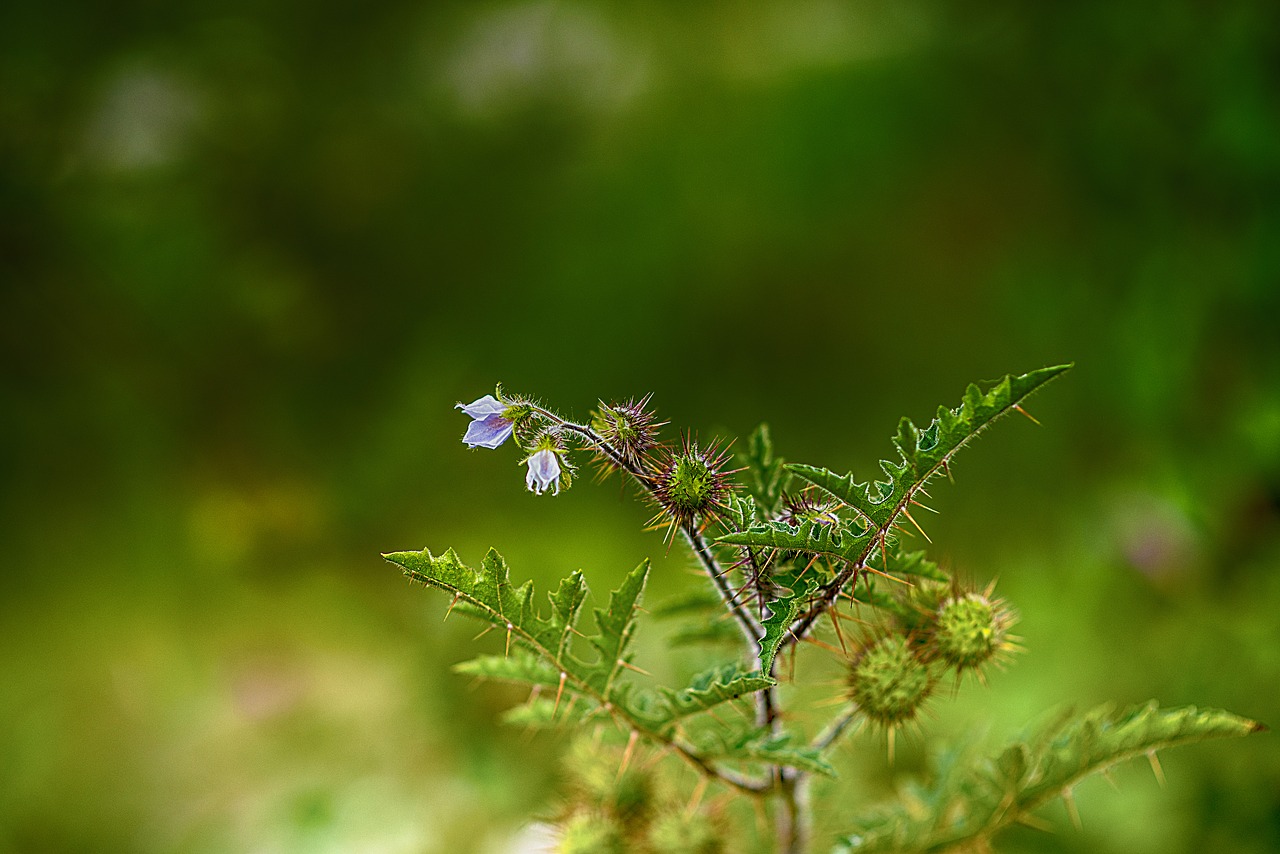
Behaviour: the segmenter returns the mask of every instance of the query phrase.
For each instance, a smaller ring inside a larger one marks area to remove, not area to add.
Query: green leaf
[[[790,581],[790,593],[771,600],[768,605],[770,613],[761,623],[764,633],[759,643],[759,660],[761,673],[772,674],[777,649],[784,639],[797,615],[817,586],[817,582],[811,578],[801,577]]]
[[[517,650],[506,656],[487,655],[457,664],[453,668],[455,672],[489,680],[538,685],[555,689],[559,684],[559,671],[547,661],[529,652]]]
[[[748,490],[760,507],[771,513],[777,512],[788,478],[783,459],[775,457],[768,425],[762,422],[751,434],[746,444],[745,452],[738,455],[745,465],[747,473],[745,478]]]
[[[734,732],[715,731],[702,734],[697,743],[699,751],[707,758],[787,767],[830,777],[836,776],[835,770],[822,756],[820,750],[803,744],[796,746],[798,738],[789,732],[774,733],[769,731],[753,728],[744,731]]]
[[[810,520],[795,527],[780,521],[753,524],[745,530],[735,531],[717,538],[716,543],[768,549],[776,551],[792,551],[823,555],[836,559],[853,563],[861,562],[869,552],[876,539],[869,530],[860,532],[847,527],[838,526]]]
[[[609,609],[594,611],[599,633],[587,639],[597,652],[596,661],[582,660],[571,649],[572,634],[588,591],[581,572],[572,573],[549,597],[551,608],[547,617],[537,613],[531,581],[513,587],[504,559],[491,548],[478,571],[466,566],[451,549],[436,557],[428,551],[391,553],[383,557],[400,566],[410,579],[451,592],[458,606],[508,632],[514,643],[528,648],[527,653],[517,649],[505,662],[495,657],[484,657],[462,665],[463,671],[491,678],[549,685],[558,691],[564,688],[604,703],[612,702],[634,627],[635,617],[648,572],[647,560],[627,575],[619,589],[610,595]]]
[[[940,407],[936,417],[926,428],[920,429],[909,419],[903,418],[893,439],[900,456],[896,462],[882,461],[881,467],[888,480],[871,484],[856,481],[852,474],[841,476],[822,468],[799,464],[787,465],[790,472],[847,505],[876,532],[885,532],[894,525],[920,487],[946,468],[952,456],[996,420],[1012,411],[1043,385],[1068,370],[1071,364],[1040,369],[1020,376],[1006,376],[984,395],[976,385],[969,385],[959,408]]]
[[[1191,707],[1160,710],[1154,702],[1117,712],[1110,706],[1099,707],[1083,715],[1058,715],[1027,740],[1012,744],[994,758],[966,761],[958,754],[945,758],[932,785],[914,787],[909,798],[898,804],[870,812],[854,821],[854,830],[845,837],[836,851],[863,854],[874,852],[934,852],[973,842],[988,843],[995,832],[1028,816],[1034,810],[1070,789],[1085,778],[1124,761],[1163,749],[1216,738],[1242,736],[1266,729],[1260,724],[1221,710],[1202,710]]]
[[[532,583],[512,586],[504,559],[491,549],[478,572],[464,565],[451,549],[439,557],[425,551],[387,554],[386,559],[402,567],[408,578],[451,592],[459,606],[505,630],[511,637],[508,655],[485,655],[456,666],[459,672],[483,678],[543,686],[568,703],[567,696],[581,697],[586,707],[607,707],[626,718],[634,728],[659,741],[668,741],[676,722],[725,702],[772,686],[772,680],[756,672],[746,673],[736,664],[724,665],[699,676],[685,689],[636,690],[619,678],[630,657],[629,649],[649,568],[647,561],[631,572],[610,596],[608,608],[593,610],[599,633],[585,639],[596,655],[582,659],[572,647],[575,625],[588,591],[580,572],[563,580],[556,592],[550,595],[551,612],[544,616],[534,607]]]
[[[690,686],[678,691],[663,690],[665,697],[676,715],[684,717],[700,713],[722,703],[751,695],[775,684],[775,680],[764,677],[758,672],[744,672],[738,663],[729,663],[711,669],[695,676]]]

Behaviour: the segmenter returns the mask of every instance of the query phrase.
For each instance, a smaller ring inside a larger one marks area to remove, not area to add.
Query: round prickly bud
[[[907,639],[897,635],[887,635],[865,647],[854,663],[850,675],[850,697],[864,715],[875,722],[890,727],[912,720],[934,689],[936,676],[932,668],[917,657]]]
[[[1012,615],[999,599],[993,601],[978,593],[969,593],[945,601],[939,606],[929,646],[934,656],[959,670],[978,667],[990,660],[1005,648],[1007,631],[1013,620]]]
[[[592,417],[592,427],[605,442],[616,451],[624,464],[633,469],[643,467],[648,454],[656,445],[657,433],[662,424],[655,421],[654,414],[647,409],[651,396],[647,395],[639,400],[632,399],[624,403],[602,404]],[[601,456],[607,468],[617,468],[617,463],[606,455]]]
[[[686,818],[682,811],[666,813],[654,821],[648,836],[650,850],[655,854],[721,854],[725,849],[724,843],[712,822],[700,813]]]
[[[714,517],[723,510],[730,489],[729,474],[723,468],[727,455],[714,446],[703,452],[695,442],[686,440],[681,451],[670,454],[656,480],[655,494],[664,511],[678,524],[692,523],[696,518]]]
[[[570,817],[561,827],[558,845],[556,849],[557,854],[625,854],[627,847],[620,827],[608,817],[591,813],[583,812]]]

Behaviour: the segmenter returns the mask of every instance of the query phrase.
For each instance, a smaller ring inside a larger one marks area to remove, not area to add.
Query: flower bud
[[[714,517],[723,511],[730,488],[729,473],[722,469],[728,456],[714,445],[703,452],[696,443],[686,439],[681,451],[670,453],[656,479],[655,495],[663,510],[678,525],[692,524],[696,519]]]
[[[618,455],[623,463],[634,470],[643,468],[649,453],[657,446],[657,431],[665,422],[655,422],[655,414],[647,409],[651,395],[647,395],[638,401],[633,399],[621,404],[604,404],[593,414],[592,425],[594,430]],[[617,464],[607,456],[602,455],[602,461],[607,469],[617,468]]]
[[[899,635],[887,635],[872,642],[862,650],[852,666],[849,679],[850,698],[865,716],[876,723],[892,728],[914,719],[924,702],[931,694],[937,681],[934,669],[916,656],[907,638]]]

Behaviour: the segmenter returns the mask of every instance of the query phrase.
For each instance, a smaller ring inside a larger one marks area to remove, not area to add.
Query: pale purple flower
[[[486,395],[469,404],[458,403],[456,407],[473,419],[466,432],[462,441],[472,448],[479,447],[495,449],[511,436],[514,426],[514,422],[502,416],[508,407],[491,395]]]
[[[530,490],[539,495],[554,484],[554,494],[558,494],[560,486],[561,467],[556,452],[550,449],[542,449],[530,455],[526,461],[528,465],[528,471],[526,477],[526,485]]]

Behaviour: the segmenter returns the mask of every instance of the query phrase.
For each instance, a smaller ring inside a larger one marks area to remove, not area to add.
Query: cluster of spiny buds
[[[568,485],[573,469],[568,457],[573,443],[594,454],[606,472],[621,470],[638,480],[658,509],[660,517],[670,521],[671,530],[692,527],[719,517],[726,508],[733,471],[726,468],[730,455],[715,442],[706,448],[685,434],[678,448],[659,442],[658,433],[662,426],[649,406],[651,395],[621,403],[600,403],[588,425],[571,423],[527,398],[507,395],[499,388],[494,395],[486,395],[470,403],[456,405],[472,420],[462,440],[470,447],[496,449],[511,438],[525,453],[526,484],[535,494],[556,493]]]
[[[966,592],[950,585],[925,582],[914,587],[903,597],[901,613],[885,628],[862,643],[849,664],[848,697],[862,715],[875,724],[891,730],[914,721],[948,670],[958,678],[970,670],[981,676],[984,665],[999,664],[1016,648],[1009,631],[1017,617],[1002,599],[991,595],[992,590]]]

